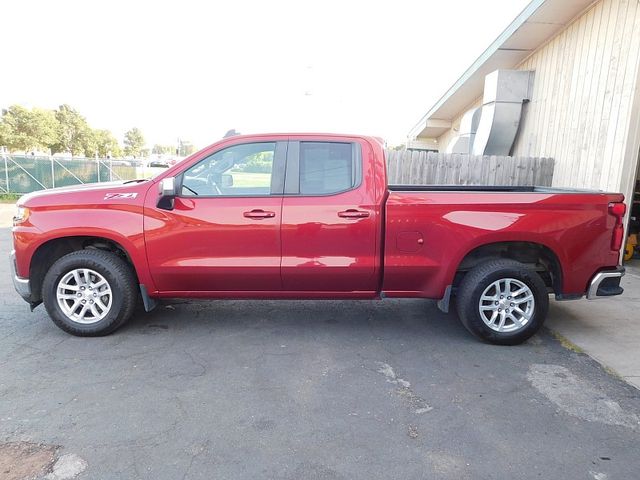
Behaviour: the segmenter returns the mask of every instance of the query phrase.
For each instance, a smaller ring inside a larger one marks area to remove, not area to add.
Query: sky
[[[271,1],[249,0],[217,1],[23,0],[2,2],[0,6],[0,31],[4,34],[0,68],[0,108],[15,104],[53,109],[66,102],[81,112],[93,128],[109,128],[121,141],[124,132],[133,126],[140,128],[149,144],[175,144],[178,137],[203,147],[218,140],[231,128],[243,133],[311,131],[366,134],[383,137],[391,146],[403,143],[409,130],[525,7],[529,0],[397,0],[389,1],[325,0]]]

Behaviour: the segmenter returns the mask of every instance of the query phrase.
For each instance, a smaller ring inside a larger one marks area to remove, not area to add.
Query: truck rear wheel
[[[549,300],[546,287],[542,279],[536,272],[520,262],[506,259],[500,259],[486,262],[474,268],[466,274],[459,287],[456,301],[459,318],[465,327],[476,336],[490,343],[502,345],[515,345],[523,342],[535,334],[542,326],[547,316]]]
[[[129,265],[114,253],[99,250],[87,249],[70,253],[55,262],[45,276],[43,284],[43,301],[49,315],[57,326],[68,333],[78,336],[102,336],[113,332],[130,318],[135,308],[137,295],[135,275]]]

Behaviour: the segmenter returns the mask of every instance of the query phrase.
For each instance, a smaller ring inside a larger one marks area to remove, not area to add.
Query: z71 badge
[[[105,194],[104,199],[105,200],[131,199],[135,199],[137,197],[137,193],[135,192],[130,192],[126,193],[109,193]]]

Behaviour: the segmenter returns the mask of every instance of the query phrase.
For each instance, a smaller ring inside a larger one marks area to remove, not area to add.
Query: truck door
[[[321,141],[291,137],[288,150],[282,217],[282,281],[284,291],[341,292],[374,292],[377,288],[378,243],[380,212],[377,206],[372,162],[362,161],[372,154],[370,146],[365,142],[341,138],[335,141]]]
[[[174,199],[172,210],[157,206],[158,199],[154,191],[148,193],[145,208],[145,239],[150,270],[157,289],[164,292],[233,291],[281,291],[280,265],[281,251],[280,225],[287,141],[237,143],[218,151],[196,163],[176,178],[180,194]]]

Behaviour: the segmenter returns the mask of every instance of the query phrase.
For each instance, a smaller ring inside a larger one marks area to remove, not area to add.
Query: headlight
[[[26,207],[21,206],[17,206],[17,210],[16,213],[13,218],[13,225],[17,225],[24,222],[28,219],[30,212],[28,208]]]

